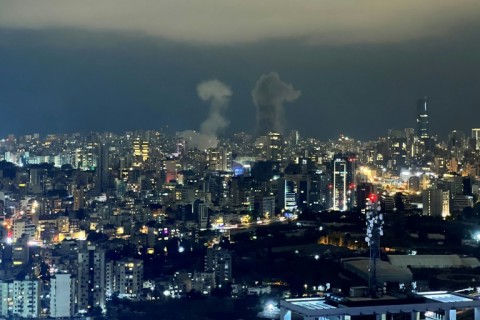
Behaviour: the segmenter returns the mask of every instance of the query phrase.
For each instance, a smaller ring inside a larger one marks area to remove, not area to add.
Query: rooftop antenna
[[[370,248],[369,271],[369,288],[371,296],[374,298],[378,297],[377,288],[378,285],[377,280],[377,260],[380,256],[380,237],[383,236],[383,226],[384,222],[382,213],[380,213],[381,207],[376,194],[370,194],[367,200],[366,213],[366,235],[365,240]]]

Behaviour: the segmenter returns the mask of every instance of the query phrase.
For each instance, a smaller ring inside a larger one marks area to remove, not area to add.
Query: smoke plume
[[[182,132],[180,135],[188,141],[190,147],[195,147],[204,150],[210,148],[216,147],[218,142],[217,135],[228,126],[229,122],[224,116],[224,112],[228,106],[229,101],[232,94],[231,89],[223,83],[217,80],[210,80],[199,83],[197,87],[197,94],[201,100],[210,102],[210,109],[208,117],[202,123],[200,127],[200,132],[197,132],[189,130]]]
[[[257,130],[260,136],[272,131],[282,133],[284,129],[284,125],[285,121],[284,116],[284,102],[293,102],[301,95],[301,91],[294,89],[292,85],[282,81],[276,72],[270,72],[272,73],[262,75],[256,83],[255,87],[252,92],[253,101],[257,109]]]
[[[229,87],[217,80],[210,80],[200,83],[197,87],[198,96],[204,101],[210,101],[210,112],[208,118],[201,124],[200,131],[203,134],[216,136],[219,132],[228,126],[229,122],[223,115],[223,111],[228,107],[228,103],[232,93]]]

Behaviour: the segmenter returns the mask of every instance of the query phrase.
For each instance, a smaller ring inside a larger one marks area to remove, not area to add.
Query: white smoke
[[[216,136],[212,136],[200,133],[200,132],[192,130],[185,130],[176,134],[184,139],[185,139],[186,143],[189,148],[197,148],[200,150],[205,150],[209,148],[213,148],[217,146],[218,140]]]
[[[229,122],[223,115],[224,110],[228,107],[229,100],[232,94],[232,92],[228,86],[217,80],[210,80],[200,83],[197,87],[198,96],[204,101],[210,101],[210,112],[208,118],[201,124],[200,131],[203,134],[212,135],[216,136],[219,132],[228,126]]]
[[[197,94],[201,100],[210,102],[210,109],[208,117],[202,123],[200,127],[200,132],[189,130],[180,133],[181,136],[187,140],[189,146],[203,150],[216,147],[218,142],[217,135],[223,131],[228,126],[229,122],[225,117],[224,113],[227,108],[232,92],[228,86],[221,82],[215,79],[202,82],[197,86]]]

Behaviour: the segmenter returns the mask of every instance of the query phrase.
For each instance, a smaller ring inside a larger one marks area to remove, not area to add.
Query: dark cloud
[[[467,22],[478,21],[480,17],[480,2],[476,0],[395,0],[383,1],[373,0],[351,1],[326,0],[320,1],[300,0],[296,1],[284,0],[213,0],[191,1],[151,0],[85,0],[81,1],[35,0],[0,0],[0,26],[11,28],[42,29],[55,28],[72,28],[95,31],[114,31],[123,33],[144,34],[184,42],[216,44],[249,43],[271,39],[303,39],[311,43],[376,43],[395,42],[434,36],[440,37],[455,34],[455,29]]]

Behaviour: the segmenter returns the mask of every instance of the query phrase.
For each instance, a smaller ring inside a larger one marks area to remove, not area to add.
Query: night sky
[[[217,1],[128,1],[124,0],[86,1],[0,1],[0,138],[9,134],[105,131],[122,132],[126,130],[167,128],[170,132],[199,129],[209,112],[209,103],[198,98],[196,87],[203,81],[218,79],[233,91],[225,115],[229,122],[226,133],[245,131],[254,133],[256,128],[256,110],[251,92],[262,75],[275,71],[283,81],[302,92],[298,99],[284,104],[286,131],[299,128],[301,135],[326,140],[344,134],[363,140],[385,135],[390,128],[415,127],[416,99],[428,95],[432,132],[443,138],[452,130],[457,129],[469,134],[471,128],[480,126],[480,1],[457,0],[413,1],[308,1],[247,1],[243,0]]]

